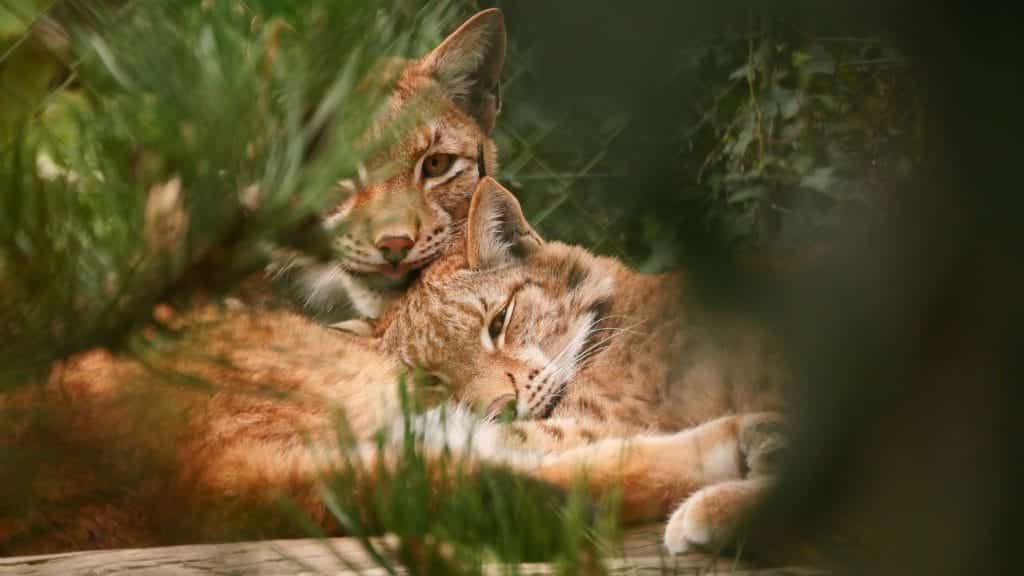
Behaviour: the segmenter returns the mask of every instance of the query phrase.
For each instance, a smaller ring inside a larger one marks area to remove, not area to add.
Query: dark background
[[[631,185],[620,197],[632,209],[683,231],[684,263],[711,282],[712,291],[737,292],[736,283],[757,282],[758,297],[784,333],[802,372],[796,403],[803,413],[789,482],[765,517],[765,534],[779,535],[802,525],[808,534],[844,519],[846,528],[877,546],[878,557],[857,559],[865,573],[973,573],[1012,570],[1011,466],[1010,333],[1017,316],[1019,251],[1010,245],[1020,204],[1015,166],[1019,71],[1008,9],[940,3],[777,2],[773,3],[707,2],[495,2],[506,12],[511,36],[532,51],[541,101],[578,119],[625,109],[631,122],[608,156]],[[695,225],[662,190],[674,185],[675,129],[685,123],[687,76],[667,73],[677,54],[718,34],[742,28],[753,18],[780,18],[795,26],[822,35],[880,35],[914,60],[913,78],[924,103],[927,131],[919,175],[900,191],[886,218],[842,230],[840,246],[826,263],[785,276],[754,277],[736,273],[735,261],[726,259],[715,232]],[[588,131],[585,120],[572,128],[577,134]]]

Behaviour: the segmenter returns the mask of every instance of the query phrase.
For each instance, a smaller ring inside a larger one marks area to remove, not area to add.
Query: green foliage
[[[599,54],[640,67],[644,74],[602,68],[598,80],[561,66],[545,68],[541,58],[559,51],[558,27],[540,39],[553,47],[519,46],[509,64],[505,104],[498,135],[503,163],[500,175],[521,197],[527,215],[543,235],[580,244],[623,258],[642,271],[657,272],[685,266],[717,292],[735,282],[738,256],[771,254],[783,258],[825,251],[841,226],[886,217],[891,195],[909,181],[921,160],[923,107],[914,82],[913,65],[880,39],[860,37],[819,37],[772,19],[732,36],[715,35],[689,42],[679,38],[676,51],[653,55],[624,41]],[[625,96],[614,97],[580,91],[602,89],[616,94],[618,77],[645,78]],[[588,44],[572,48],[581,58],[592,57],[598,47]]]
[[[434,43],[451,18],[449,2],[434,2],[425,7],[409,0],[319,2],[300,10],[291,2],[142,2],[114,10],[95,3],[69,23],[77,58],[54,92],[21,94],[35,102],[4,111],[0,176],[0,303],[3,357],[14,359],[5,382],[20,381],[24,372],[45,370],[51,361],[93,345],[115,343],[148,315],[153,302],[199,289],[224,288],[265,262],[267,242],[287,242],[293,229],[333,201],[334,181],[353,172],[365,151],[353,146],[382,102],[378,86],[356,91],[356,84],[381,57],[423,49]],[[305,163],[312,142],[327,128],[334,134],[330,150]],[[3,75],[21,53],[16,45],[0,71]]]
[[[781,243],[801,247],[828,241],[838,222],[859,213],[883,210],[882,185],[907,179],[919,159],[921,110],[907,73],[908,62],[876,39],[828,38],[813,40],[768,24],[747,36],[713,45],[699,62],[703,95],[698,98],[699,119],[684,132],[685,170],[695,184],[703,186],[709,202],[708,217],[722,222],[732,240],[747,244]]]

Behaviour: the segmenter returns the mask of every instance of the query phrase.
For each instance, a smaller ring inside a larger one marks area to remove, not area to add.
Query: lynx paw
[[[701,489],[693,494],[672,514],[665,528],[664,544],[670,553],[679,554],[696,549],[707,551],[718,552],[735,547],[745,526],[757,504],[771,484],[769,479],[762,478],[724,482]]]
[[[692,518],[688,516],[690,506],[701,491],[698,491],[681,504],[669,519],[665,529],[664,544],[669,553],[675,555],[686,553],[702,545],[702,543],[710,539],[709,527],[695,513]]]
[[[738,446],[744,461],[748,476],[754,476],[773,475],[777,472],[786,448],[785,426],[782,416],[777,413],[767,412],[743,416],[739,433]]]
[[[721,495],[717,489],[719,484],[699,490],[691,495],[671,516],[666,526],[664,541],[667,550],[672,554],[680,554],[695,550],[720,550],[732,542],[733,529],[728,506],[723,510]]]

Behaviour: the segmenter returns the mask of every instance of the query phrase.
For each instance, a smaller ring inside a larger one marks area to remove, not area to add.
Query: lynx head
[[[608,324],[614,286],[607,259],[596,257],[581,248],[553,242],[545,243],[525,220],[515,197],[491,178],[483,178],[476,190],[469,210],[464,251],[432,266],[384,322],[383,342],[409,365],[420,367],[446,381],[454,396],[491,415],[513,409],[518,418],[545,418],[558,406],[573,378],[590,357],[600,351]]]
[[[345,199],[323,218],[322,223],[334,239],[337,260],[306,272],[301,279],[308,304],[322,312],[347,299],[362,316],[377,317],[385,305],[404,291],[418,271],[444,252],[464,222],[473,191],[482,176],[496,169],[496,150],[488,135],[494,126],[499,108],[499,79],[504,59],[506,41],[503,14],[492,8],[474,15],[427,55],[419,59],[382,62],[378,71],[393,88],[380,117],[375,120],[366,141],[383,143],[359,171],[358,177],[339,183]]]

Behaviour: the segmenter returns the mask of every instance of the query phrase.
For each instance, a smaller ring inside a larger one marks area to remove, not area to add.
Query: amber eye
[[[454,159],[454,155],[450,154],[443,154],[439,153],[430,155],[424,159],[422,168],[424,176],[430,178],[444,175],[450,168]]]

